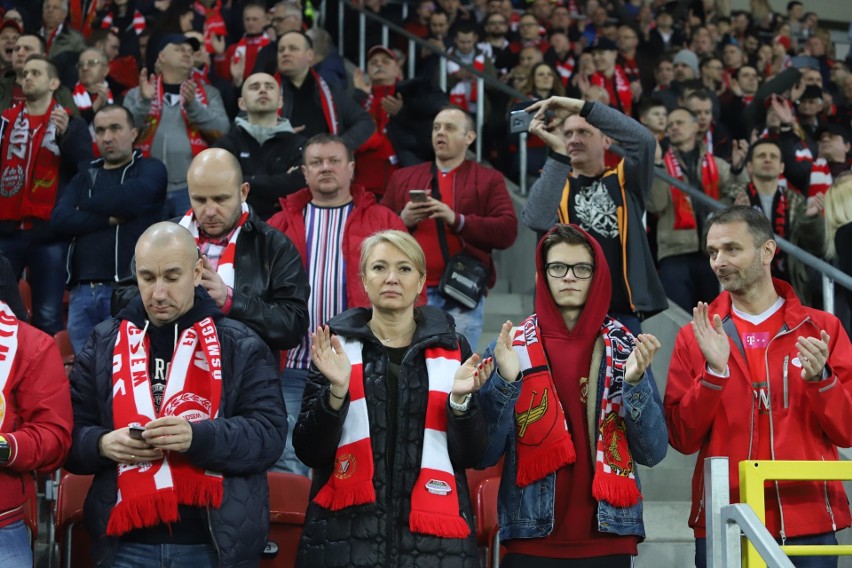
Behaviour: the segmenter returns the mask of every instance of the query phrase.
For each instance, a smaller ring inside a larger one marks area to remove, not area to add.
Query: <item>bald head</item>
[[[200,231],[210,237],[219,238],[229,234],[241,217],[243,204],[248,196],[249,184],[244,182],[240,165],[236,157],[226,150],[214,148],[204,150],[193,159],[187,174],[188,191],[192,208]]]
[[[142,234],[137,242],[135,259],[137,280],[143,304],[149,320],[155,327],[173,322],[190,310],[194,304],[194,289],[201,282],[203,265],[193,236],[187,229],[175,223],[169,222],[161,222],[151,226]]]

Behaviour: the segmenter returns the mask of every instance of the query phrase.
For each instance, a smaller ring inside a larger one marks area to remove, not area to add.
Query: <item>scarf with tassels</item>
[[[446,538],[466,538],[470,533],[470,526],[460,515],[457,485],[447,446],[447,398],[451,390],[455,373],[461,363],[460,349],[449,350],[434,347],[425,349],[425,354],[429,391],[426,407],[425,429],[419,476],[412,491],[409,527],[412,532]],[[352,365],[349,389],[350,400],[335,458],[333,473],[314,498],[314,502],[323,507],[334,511],[352,506],[373,503],[376,499],[373,482],[374,466],[371,443],[368,405],[365,398],[362,347],[361,341],[347,339],[341,343]]]
[[[122,321],[115,342],[113,359],[112,394],[113,424],[116,429],[134,425],[143,426],[158,417],[171,416],[181,417],[192,423],[215,418],[218,414],[221,398],[221,363],[219,339],[214,321],[208,317],[184,330],[179,339],[169,367],[165,390],[159,413],[154,407],[149,374],[149,355],[150,343],[145,336],[146,329],[141,330],[129,321]],[[118,466],[117,499],[108,520],[107,535],[118,536],[135,529],[179,521],[178,505],[220,508],[223,496],[222,475],[195,467],[182,453],[166,452],[162,460]]]
[[[697,224],[693,208],[689,197],[673,185],[670,190],[675,217],[674,230],[697,229]],[[717,200],[719,199],[719,173],[715,160],[710,152],[705,152],[703,156],[701,166],[702,184],[705,194]],[[663,157],[669,175],[687,183],[679,162],[671,146]]]
[[[532,315],[513,331],[513,348],[520,358],[522,381],[520,396],[515,406],[518,485],[522,487],[539,480],[576,460],[574,448],[543,348],[536,315]],[[633,347],[633,339],[628,330],[615,320],[606,317],[601,328],[605,357],[605,376],[596,438],[595,473],[591,491],[596,500],[602,500],[621,508],[635,505],[641,497],[635,474],[635,464],[628,446],[627,431],[622,395],[626,364]],[[589,401],[596,401],[595,397],[590,394]]]
[[[18,344],[18,319],[6,303],[0,301],[0,349],[3,353],[0,357],[0,432],[4,432],[5,418],[8,413],[6,405],[11,398],[10,388],[12,381],[10,380],[14,375],[14,368]]]

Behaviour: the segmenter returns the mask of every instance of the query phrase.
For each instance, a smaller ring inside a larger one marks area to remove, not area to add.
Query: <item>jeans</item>
[[[0,528],[0,565],[4,568],[32,568],[33,564],[33,556],[31,546],[31,539],[29,530],[22,520]]]
[[[110,317],[110,303],[113,286],[108,283],[99,283],[93,284],[86,283],[76,285],[70,292],[69,309],[67,327],[68,332],[75,354],[81,351],[95,326]]]
[[[665,258],[660,261],[659,275],[667,296],[671,300],[690,314],[699,301],[710,303],[719,293],[720,287],[718,279],[710,266],[709,259],[704,253],[697,252],[687,254],[677,255]]]
[[[271,471],[281,471],[294,473],[308,477],[311,470],[301,462],[296,456],[292,441],[293,431],[300,412],[303,395],[308,373],[308,369],[285,368],[280,375],[282,392],[288,417],[288,426],[285,449],[278,461],[271,469]]]
[[[208,544],[199,544],[185,545],[167,544],[159,545],[120,541],[113,560],[109,566],[115,568],[219,568],[218,557],[212,545]]]
[[[428,287],[427,292],[428,305],[436,307],[451,315],[455,322],[455,330],[466,337],[472,350],[477,352],[484,322],[484,309],[485,297],[481,298],[476,307],[469,309],[460,305],[454,301],[446,298],[438,291],[438,287]]]
[[[191,209],[191,204],[187,186],[174,191],[168,191],[165,204],[165,219],[169,220],[177,217],[181,218]]]
[[[838,564],[838,556],[791,556],[790,560],[796,568],[837,568]],[[829,532],[826,533],[787,538],[785,544],[789,545],[838,545],[835,533]],[[695,562],[696,568],[707,568],[706,547],[706,539],[702,538],[696,538],[696,553]],[[780,539],[776,539],[780,543]]]
[[[38,242],[32,240],[31,231],[17,231],[13,234],[0,236],[0,248],[8,259],[16,276],[20,278],[25,266],[29,268],[28,280],[32,291],[33,315],[31,324],[52,336],[65,327],[62,310],[62,306],[65,288],[65,266],[68,244],[62,241]]]

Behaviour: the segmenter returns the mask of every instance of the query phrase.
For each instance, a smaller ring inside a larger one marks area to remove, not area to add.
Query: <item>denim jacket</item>
[[[552,473],[540,480],[522,488],[515,483],[517,475],[517,458],[515,435],[514,407],[521,390],[521,381],[507,382],[497,370],[480,390],[480,401],[488,426],[489,444],[480,467],[493,466],[505,452],[505,456],[498,500],[498,516],[501,540],[516,538],[540,538],[548,535],[553,531],[556,474]],[[652,375],[648,372],[636,386],[624,381],[623,402],[626,409],[626,421],[629,449],[635,462],[650,467],[660,462],[666,455],[668,444],[667,432],[661,399]],[[605,501],[598,501],[597,526],[600,532],[622,535],[635,535],[645,538],[641,499],[636,505],[626,508],[616,507]],[[595,421],[599,420],[605,373],[605,359],[598,356],[600,363],[595,397],[587,402],[596,404]],[[493,343],[484,356],[492,356]],[[639,484],[638,472],[634,473]]]

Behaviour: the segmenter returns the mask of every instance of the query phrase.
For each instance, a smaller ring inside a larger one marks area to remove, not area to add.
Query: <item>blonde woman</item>
[[[415,239],[403,231],[383,231],[366,238],[361,247],[361,278],[372,307],[344,311],[312,334],[312,364],[292,442],[298,458],[314,469],[312,493],[297,557],[297,566],[330,568],[356,566],[425,566],[441,568],[477,568],[477,549],[465,468],[474,466],[484,451],[486,424],[478,406],[478,391],[493,369],[491,359],[481,362],[462,335],[455,332],[451,317],[432,306],[414,307],[426,279],[425,255]]]

